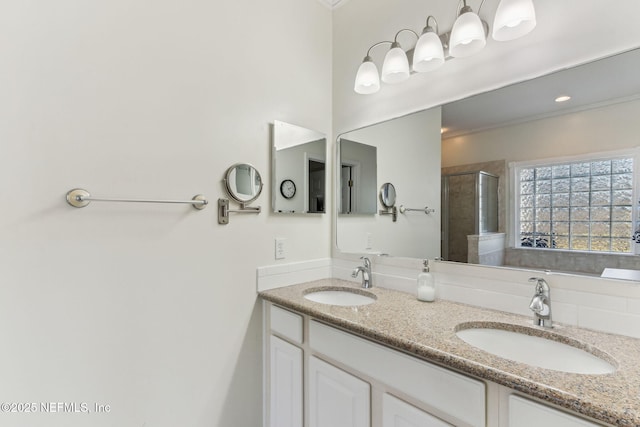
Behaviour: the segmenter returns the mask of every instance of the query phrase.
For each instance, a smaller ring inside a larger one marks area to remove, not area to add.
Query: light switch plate
[[[373,237],[372,233],[368,232],[367,234],[366,232],[366,245],[365,249],[372,249],[373,247]]]
[[[286,257],[286,239],[284,238],[276,238],[275,241],[275,259],[285,259]]]

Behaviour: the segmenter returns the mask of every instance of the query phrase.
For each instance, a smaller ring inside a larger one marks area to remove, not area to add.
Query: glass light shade
[[[495,15],[492,35],[495,40],[500,41],[509,41],[524,36],[533,30],[536,25],[536,20],[535,11],[532,0],[501,0],[499,4]]]
[[[354,88],[354,92],[361,94],[371,94],[377,92],[380,88],[380,82],[378,70],[375,64],[369,59],[366,58],[360,66],[357,72]]]
[[[455,22],[451,32],[449,53],[453,57],[464,57],[469,56],[478,52],[486,45],[486,39],[483,25],[478,15],[471,11],[468,11],[461,14]]]
[[[387,53],[384,60],[382,70],[382,81],[389,84],[395,84],[406,80],[409,78],[410,72],[408,60],[405,51],[395,42],[391,49]]]
[[[432,31],[427,31],[422,34],[418,40],[414,50],[413,61],[413,69],[417,72],[426,72],[434,70],[444,64],[444,53],[442,43],[438,35]]]

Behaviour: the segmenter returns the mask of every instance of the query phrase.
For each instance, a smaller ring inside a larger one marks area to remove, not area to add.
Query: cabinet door
[[[542,426],[549,427],[596,427],[599,425],[588,421],[549,407],[528,400],[511,394],[509,397],[509,427],[538,427]]]
[[[303,427],[303,354],[302,350],[274,336],[270,336],[270,427]]]
[[[359,379],[315,357],[310,357],[309,364],[309,427],[370,427],[370,385]]]
[[[386,392],[383,396],[383,427],[451,427],[451,425],[391,395]]]

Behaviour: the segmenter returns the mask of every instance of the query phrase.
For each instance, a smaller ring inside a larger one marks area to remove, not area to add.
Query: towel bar
[[[78,208],[84,207],[90,204],[90,202],[114,202],[137,203],[152,203],[175,204],[191,204],[195,209],[202,210],[207,206],[208,202],[204,195],[200,194],[196,195],[190,200],[166,200],[144,199],[130,199],[112,198],[92,197],[87,190],[76,188],[67,192],[66,197],[67,202],[72,206]]]

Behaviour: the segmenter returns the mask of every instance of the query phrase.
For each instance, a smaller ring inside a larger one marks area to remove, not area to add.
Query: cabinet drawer
[[[270,313],[270,322],[272,331],[296,343],[302,344],[303,340],[303,319],[301,315],[289,311],[271,304]]]
[[[434,365],[391,349],[314,321],[310,321],[309,340],[312,349],[402,392],[411,396],[431,407],[455,418],[465,425],[484,427],[486,423],[485,383]]]
[[[560,427],[597,427],[599,425],[549,407],[534,402],[512,394],[509,398],[509,427],[534,427],[547,426],[552,427],[556,426]]]

